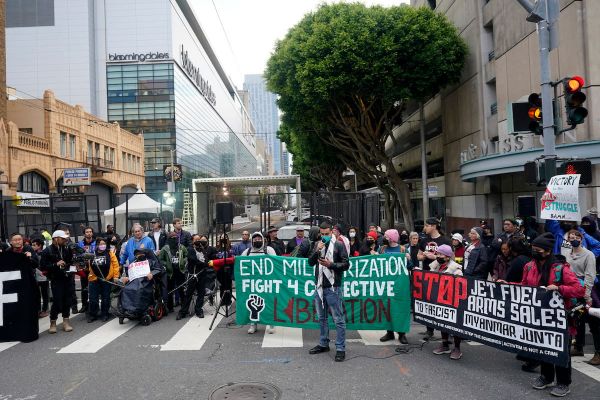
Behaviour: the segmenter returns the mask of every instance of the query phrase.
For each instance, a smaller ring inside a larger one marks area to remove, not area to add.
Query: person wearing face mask
[[[587,234],[600,241],[600,231],[598,231],[597,223],[595,219],[594,219],[589,216],[584,216],[582,219],[580,226]]]
[[[170,232],[164,246],[161,250],[159,255],[159,259],[167,271],[167,298],[166,300],[168,312],[174,312],[174,306],[178,305],[174,302],[174,297],[178,297],[181,302],[184,297],[184,289],[182,285],[185,280],[185,275],[187,260],[187,254],[188,250],[184,245],[179,243],[178,237],[175,232]],[[169,293],[177,287],[180,287],[176,293]]]
[[[408,245],[409,241],[409,234],[406,230],[402,230],[400,234],[400,238],[399,243],[400,245],[404,246]]]
[[[561,255],[565,257],[570,252],[572,247],[569,242],[568,237],[568,232],[573,229],[580,231],[583,235],[583,239],[581,243],[581,246],[593,252],[595,257],[600,257],[600,242],[586,232],[580,227],[578,227],[576,221],[560,221],[547,219],[545,223],[545,228],[547,232],[551,232],[555,237],[555,243],[553,251],[555,255]]]
[[[432,271],[459,276],[463,276],[462,266],[453,260],[454,254],[450,245],[439,245],[435,252],[436,259],[430,264],[430,270]],[[450,350],[449,332],[441,331],[442,342],[438,348],[432,352],[437,355],[450,354],[450,359],[455,360],[459,360],[462,356],[460,344],[461,344],[461,338],[456,335],[453,335],[454,349]]]
[[[362,244],[358,235],[358,231],[359,232],[357,227],[350,227],[348,236],[349,236],[350,249],[349,256],[351,257],[355,257],[360,255],[360,251]]]
[[[398,244],[399,236],[399,232],[395,229],[390,229],[385,231],[384,236],[384,243],[388,243],[380,247],[380,254],[398,254],[403,252],[402,247]],[[388,330],[384,336],[380,338],[380,341],[383,342],[394,340],[394,332]],[[398,332],[399,342],[404,345],[407,345],[408,343],[405,332]]]
[[[90,270],[88,279],[89,283],[89,300],[87,318],[87,322],[90,323],[97,319],[99,311],[102,321],[108,321],[109,317],[110,301],[111,281],[118,281],[119,277],[119,265],[116,255],[109,250],[106,238],[101,237],[96,239],[94,252],[95,258],[90,264]],[[101,307],[98,305],[101,298]]]
[[[213,247],[208,246],[208,241],[206,237],[201,235],[196,234],[192,236],[192,245],[185,252],[189,277],[185,294],[182,298],[182,305],[176,319],[179,320],[188,316],[191,303],[194,293],[197,292],[197,297],[194,312],[198,318],[204,318],[203,307],[207,284],[211,275],[211,269],[208,264],[209,260],[215,256]],[[183,254],[180,249],[179,258]]]
[[[572,249],[566,256],[566,260],[574,274],[579,278],[579,280],[584,282],[585,294],[584,298],[587,305],[592,305],[591,293],[596,276],[596,261],[592,252],[580,246],[584,236],[577,230],[572,230],[568,232],[568,239]],[[577,320],[577,332],[575,344],[570,356],[584,356],[583,349],[585,345],[585,333],[587,317],[582,317]]]
[[[379,254],[378,249],[379,251],[379,247],[377,241],[378,236],[376,231],[369,231],[366,236],[364,244],[361,248],[359,252],[359,256],[370,255],[374,255]],[[382,241],[383,243],[383,238]]]
[[[565,310],[570,310],[573,305],[571,299],[583,297],[586,291],[568,265],[560,262],[554,256],[556,237],[552,232],[546,232],[535,239],[532,243],[532,252],[533,260],[525,265],[521,285],[540,287],[544,287],[549,291],[557,291],[562,295],[565,305]],[[533,389],[541,390],[553,386],[551,394],[558,397],[566,396],[570,392],[571,376],[571,363],[569,359],[568,367],[563,367],[546,362],[541,362],[541,375],[532,382]],[[569,326],[570,334],[575,334],[573,327]],[[556,386],[552,385],[556,376]]]
[[[209,261],[209,266],[213,268],[217,271],[216,276],[220,284],[219,290],[222,301],[222,305],[228,306],[231,305],[232,299],[231,301],[232,281],[234,280],[233,269],[235,257],[232,252],[230,243],[227,234],[224,234],[219,237],[219,246],[216,253],[215,258]]]
[[[259,232],[254,232],[252,235],[252,247],[245,250],[242,254],[242,256],[251,256],[272,255],[276,255],[275,250],[269,246],[265,246],[264,239],[263,235]],[[248,330],[248,334],[253,334],[257,332],[257,323],[251,322]],[[272,334],[276,331],[273,325],[268,325],[266,330],[268,334]]]

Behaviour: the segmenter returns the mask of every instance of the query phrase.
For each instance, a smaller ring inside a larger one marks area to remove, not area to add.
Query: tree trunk
[[[402,179],[398,173],[394,168],[390,158],[386,163],[386,170],[390,186],[395,190],[403,217],[405,228],[410,231],[414,231],[414,224],[410,199],[410,192],[407,184]]]

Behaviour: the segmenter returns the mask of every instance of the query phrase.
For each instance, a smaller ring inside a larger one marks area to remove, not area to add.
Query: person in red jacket
[[[555,238],[552,233],[548,232],[535,239],[532,243],[532,252],[533,260],[526,264],[523,271],[522,285],[544,287],[550,291],[556,291],[562,295],[567,310],[573,306],[570,299],[584,297],[585,289],[568,265],[560,262],[554,257],[553,251],[555,244]],[[535,379],[532,385],[535,389],[541,390],[553,385],[555,375],[557,384],[551,389],[551,394],[561,398],[570,392],[571,376],[571,363],[569,359],[568,367],[563,367],[545,362],[541,362],[541,376]]]

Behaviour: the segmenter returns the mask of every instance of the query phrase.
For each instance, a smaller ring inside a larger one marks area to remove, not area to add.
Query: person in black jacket
[[[481,238],[483,234],[482,228],[478,227],[473,227],[469,233],[470,244],[465,251],[464,258],[464,275],[475,278],[484,280],[487,279],[489,273],[488,250],[481,242]]]
[[[304,236],[304,227],[298,226],[296,229],[296,236],[288,241],[286,248],[285,253],[293,257],[306,258],[309,256],[310,248],[310,242]]]
[[[177,316],[177,320],[187,317],[194,292],[198,292],[194,311],[196,316],[200,318],[204,318],[203,307],[205,291],[210,274],[210,268],[207,262],[214,256],[215,250],[208,246],[208,241],[206,237],[197,234],[192,236],[192,241],[193,245],[188,248],[187,255],[187,270],[190,275],[181,308]]]
[[[278,256],[280,256],[284,254],[286,250],[285,245],[283,241],[277,237],[278,232],[278,228],[274,226],[269,226],[266,237],[268,246],[273,248]]]
[[[50,314],[50,327],[48,332],[52,334],[57,332],[56,321],[59,313],[62,313],[63,321],[63,331],[68,332],[73,330],[69,320],[70,314],[71,299],[74,294],[73,291],[74,287],[71,284],[71,274],[70,269],[73,259],[73,252],[66,246],[68,238],[67,234],[61,230],[57,230],[52,235],[52,244],[43,251],[40,258],[40,269],[47,274],[51,287],[53,298]]]
[[[191,233],[182,229],[182,220],[179,218],[174,218],[172,222],[174,228],[174,232],[177,233],[178,239],[179,239],[179,243],[185,246],[186,247],[188,247],[192,245],[192,238]]]
[[[162,227],[161,219],[154,217],[150,222],[152,225],[152,231],[148,235],[152,240],[154,244],[155,248],[155,254],[158,256],[162,248],[167,242],[167,235],[165,231]]]
[[[335,362],[345,361],[345,341],[346,327],[343,306],[342,285],[343,273],[349,269],[349,258],[344,244],[333,236],[331,226],[327,223],[321,223],[320,228],[321,240],[318,244],[309,258],[309,265],[315,267],[316,288],[314,302],[319,317],[320,329],[320,343],[309,351],[310,354],[317,354],[329,351],[329,341],[328,309],[331,313],[336,327],[336,351]]]

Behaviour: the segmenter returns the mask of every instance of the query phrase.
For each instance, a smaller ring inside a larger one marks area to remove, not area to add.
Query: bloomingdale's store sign
[[[108,62],[139,62],[152,61],[165,60],[169,59],[169,53],[153,52],[149,52],[147,53],[137,53],[121,54],[113,53],[108,55]]]
[[[216,106],[216,98],[215,94],[212,89],[211,85],[202,76],[198,68],[193,64],[189,58],[188,53],[185,49],[182,44],[180,54],[182,67],[188,76],[199,90],[201,94],[208,102],[214,106]]]

